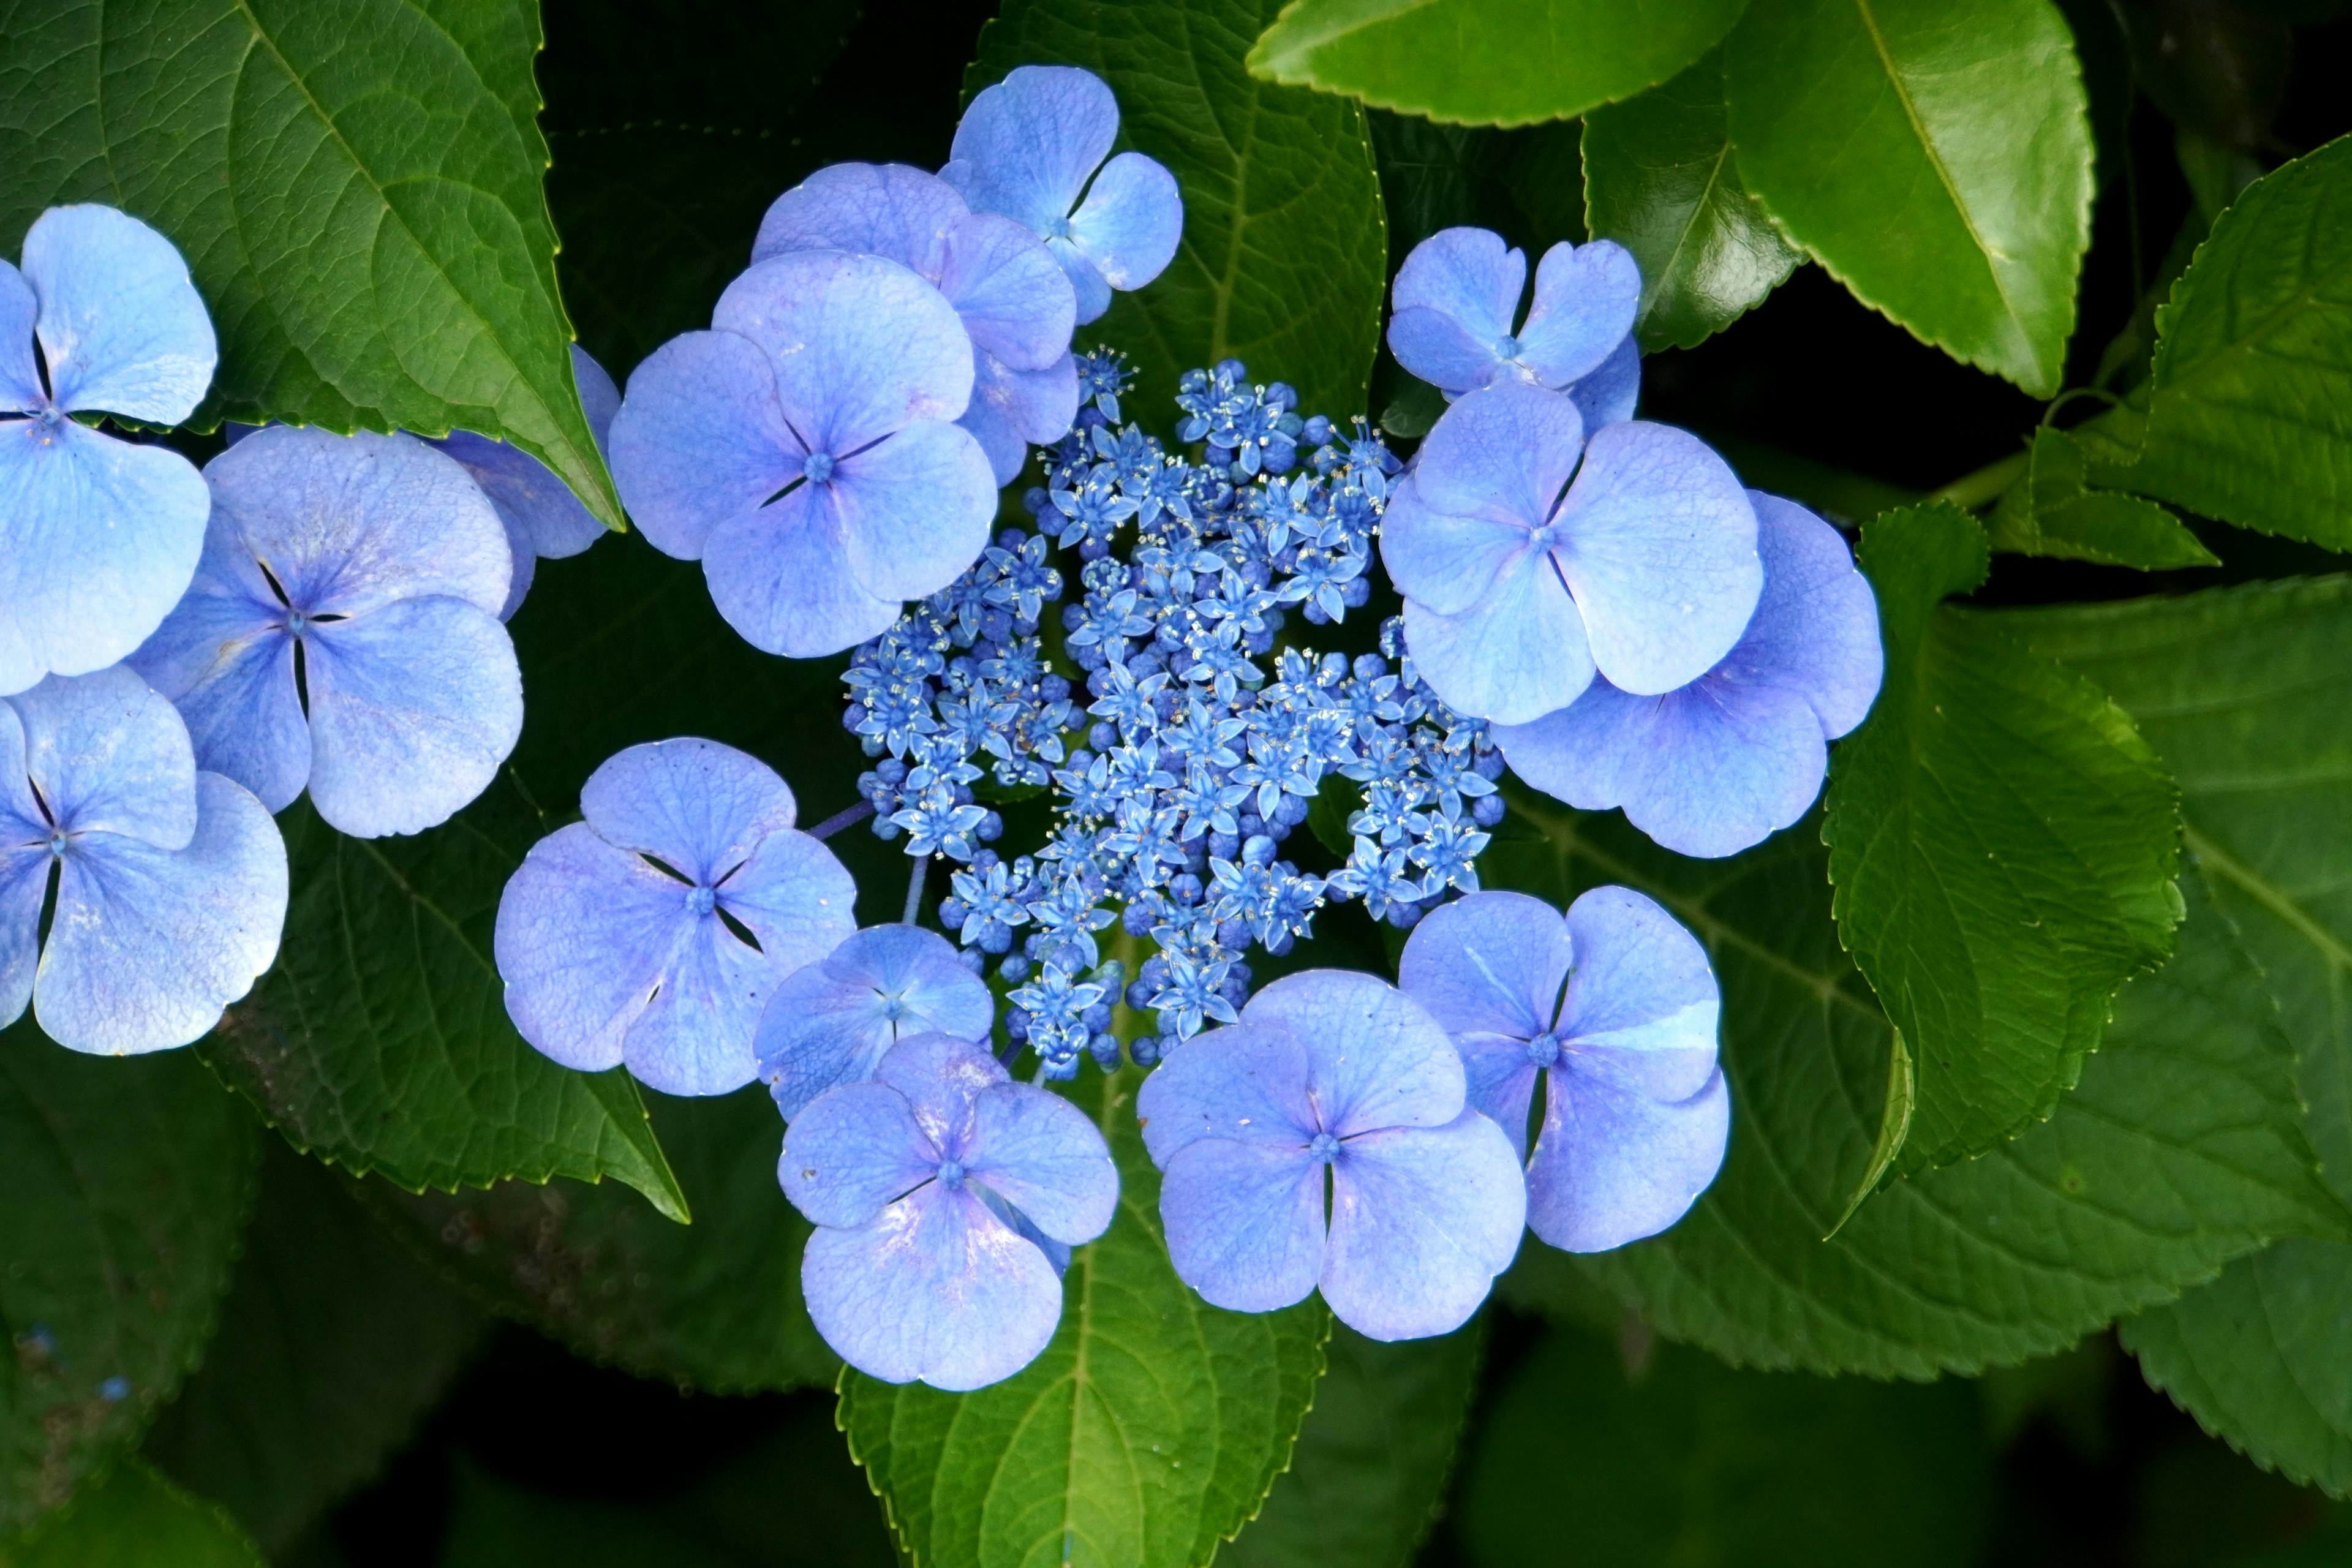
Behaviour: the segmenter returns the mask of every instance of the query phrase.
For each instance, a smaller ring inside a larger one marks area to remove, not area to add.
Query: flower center
[[[695,886],[687,890],[685,899],[687,910],[694,916],[710,915],[715,906],[715,890],[709,887]]]
[[[1064,216],[1053,219],[1049,222],[1045,237],[1049,239],[1071,240],[1074,237],[1074,230],[1069,216]]]
[[[287,623],[288,629],[299,637],[306,629],[310,618],[304,612],[289,608]]]
[[[820,484],[829,481],[835,468],[835,459],[831,454],[821,452],[811,452],[804,459],[803,470],[805,479],[812,483]]]
[[[966,1171],[960,1162],[950,1159],[942,1162],[937,1169],[937,1178],[943,1186],[950,1190],[960,1189],[963,1184]]]
[[[1326,1131],[1318,1133],[1307,1147],[1310,1160],[1327,1163],[1334,1162],[1340,1149],[1340,1141],[1331,1133]]]
[[[67,833],[61,828],[54,831],[48,842],[47,847],[52,855],[61,858],[68,847],[68,840]]]
[[[1496,357],[1503,360],[1515,360],[1522,350],[1520,341],[1514,335],[1507,333],[1495,341],[1494,351]]]
[[[1560,1043],[1554,1033],[1544,1032],[1527,1042],[1527,1052],[1529,1061],[1538,1068],[1548,1068],[1557,1062],[1560,1054]]]
[[[883,1016],[887,1020],[894,1022],[907,1016],[910,1009],[908,1003],[903,995],[893,994],[881,994]]]

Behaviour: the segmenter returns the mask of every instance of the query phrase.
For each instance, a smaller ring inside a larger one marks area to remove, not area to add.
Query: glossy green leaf
[[[220,1508],[187,1494],[138,1461],[125,1459],[79,1490],[70,1503],[16,1541],[0,1541],[0,1568],[265,1568],[262,1557]]]
[[[2093,479],[2238,524],[2345,550],[2352,542],[2352,403],[2344,391],[2352,375],[2352,139],[2340,139],[2258,180],[2223,214],[2158,317],[2158,339],[2137,461],[2094,468]],[[2134,417],[2103,419],[2126,436],[2139,422]]]
[[[1249,53],[1249,69],[1267,80],[1349,95],[1376,106],[1447,121],[1513,125],[1574,117],[1601,104],[1631,97],[1672,76],[1724,37],[1748,0],[1291,0]]]
[[[1287,1461],[1321,1370],[1329,1315],[1318,1298],[1268,1315],[1233,1313],[1206,1304],[1176,1277],[1160,1234],[1158,1176],[1145,1153],[1132,1105],[1140,1075],[1130,1069],[1111,1078],[1087,1070],[1074,1092],[1096,1115],[1121,1170],[1120,1207],[1108,1233],[1076,1253],[1064,1279],[1065,1309],[1058,1334],[1034,1363],[1005,1382],[960,1395],[844,1373],[839,1423],[887,1510],[901,1547],[916,1568],[992,1568],[1001,1563],[1065,1563],[1076,1568],[1189,1568],[1204,1563],[1252,1517]]]
[[[126,1058],[84,1057],[52,1045],[26,1017],[0,1033],[0,1319],[14,1352],[0,1360],[0,1532],[18,1527],[61,1503],[109,1453],[126,1445],[172,1395],[199,1360],[226,1289],[252,1188],[257,1130],[250,1116],[184,1052]]]
[[[2093,147],[2081,75],[2065,23],[2050,0],[1756,0],[1725,47],[1729,125],[1742,178],[1788,234],[1870,305],[1953,357],[2006,377],[2039,397],[2057,392],[2074,325],[2076,283],[2089,237]]]
[[[2088,682],[2011,642],[1994,621],[1944,611],[1937,601],[1981,583],[1988,566],[1984,531],[1958,509],[1943,504],[1885,514],[1864,529],[1858,556],[1877,594],[1887,658],[1885,684],[1868,720],[1837,752],[1825,826],[1839,933],[1906,1040],[1916,1079],[1911,1125],[1895,1168],[1909,1173],[1977,1155],[2045,1117],[2099,1042],[2116,988],[2168,956],[2178,919],[2178,827],[2171,781],[2126,714]]]
[[[1343,420],[1364,410],[1387,281],[1385,222],[1363,110],[1354,102],[1253,79],[1242,57],[1278,8],[1278,0],[1010,0],[984,30],[965,85],[973,93],[1023,64],[1069,64],[1094,70],[1116,90],[1122,114],[1120,144],[1157,158],[1177,177],[1186,207],[1182,244],[1168,269],[1144,289],[1117,296],[1108,315],[1079,331],[1079,344],[1108,343],[1130,354],[1140,373],[1133,405],[1162,419],[1183,371],[1236,356],[1261,379],[1286,381],[1300,393],[1300,410]]]
[[[1226,1568],[1399,1568],[1412,1562],[1441,1509],[1476,1387],[1482,1332],[1478,1323],[1434,1340],[1380,1343],[1337,1324],[1326,1347],[1327,1364],[1286,1471],[1277,1479],[1256,1518],[1215,1559]]]
[[[2160,506],[2135,496],[2088,489],[2083,447],[2064,432],[2044,426],[2035,433],[2026,478],[2005,493],[1988,522],[1991,547],[1996,552],[2077,560],[2150,571],[2221,564],[2182,521]]]
[[[172,237],[187,259],[218,332],[222,358],[199,423],[224,417],[436,433],[457,426],[506,437],[540,456],[602,517],[617,526],[622,513],[574,391],[541,176],[548,162],[530,66],[541,41],[537,7],[521,0],[348,0],[328,6],[290,0],[18,0],[0,36],[0,249],[8,252],[43,208],[83,200],[122,206]]]
[[[145,1436],[142,1455],[188,1489],[227,1508],[268,1552],[282,1552],[324,1510],[371,1477],[415,1430],[487,1329],[488,1321],[425,1271],[405,1247],[355,1205],[334,1174],[272,1138],[265,1145],[259,1195],[232,1284],[203,1365]]]
[[[1589,232],[1626,246],[1642,268],[1643,295],[1635,330],[1643,350],[1695,346],[1769,297],[1801,259],[1742,183],[1727,128],[1721,56],[1712,51],[1664,85],[1587,116],[1582,145]]]
[[[1528,1568],[1607,1563],[1612,1568],[1669,1568],[1699,1563],[1741,1564],[1741,1568],[1971,1568],[1990,1517],[1990,1479],[1973,1390],[1950,1381],[1927,1386],[1733,1371],[1691,1349],[1654,1346],[1631,1370],[1618,1349],[1578,1330],[1555,1329],[1510,1376],[1483,1429],[1469,1467],[1457,1528],[1476,1568]]]

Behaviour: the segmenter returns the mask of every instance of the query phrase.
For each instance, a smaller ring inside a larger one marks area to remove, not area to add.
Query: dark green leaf
[[[1230,356],[1244,360],[1259,379],[1286,381],[1300,393],[1300,410],[1341,419],[1364,410],[1387,276],[1385,226],[1364,114],[1356,103],[1252,79],[1242,56],[1279,7],[1279,0],[1011,0],[982,33],[966,89],[976,92],[1023,63],[1080,65],[1099,74],[1116,91],[1122,113],[1121,142],[1161,161],[1178,179],[1186,206],[1183,242],[1167,271],[1144,289],[1118,296],[1108,316],[1080,331],[1080,344],[1107,343],[1129,353],[1141,373],[1134,405],[1158,415],[1169,407],[1181,373]]]
[[[1036,1361],[1007,1381],[967,1394],[948,1394],[919,1384],[895,1386],[845,1371],[839,1422],[888,1510],[899,1542],[916,1568],[975,1568],[1004,1563],[1061,1563],[1085,1568],[1182,1568],[1203,1563],[1252,1517],[1286,1462],[1321,1370],[1329,1315],[1318,1298],[1273,1314],[1240,1314],[1208,1306],[1176,1277],[1160,1234],[1158,1176],[1145,1153],[1131,1106],[1140,1076],[1131,1069],[1112,1078],[1088,1072],[1077,1084],[1118,1159],[1122,1184],[1118,1213],[1106,1237],[1076,1252],[1064,1279],[1065,1310],[1059,1332]]]
[[[1973,1390],[1948,1381],[1930,1386],[1735,1372],[1687,1348],[1655,1346],[1631,1371],[1617,1350],[1581,1331],[1556,1328],[1511,1376],[1481,1435],[1468,1474],[1459,1527],[1472,1563],[1485,1568],[1605,1563],[1619,1568],[1718,1563],[1751,1568],[1869,1568],[1897,1562],[1916,1568],[1968,1568],[1976,1562],[1989,1516],[1990,1486]]]
[[[15,1541],[0,1541],[0,1568],[264,1568],[263,1559],[221,1509],[188,1495],[136,1460],[124,1459],[79,1492],[70,1504]]]
[[[1990,521],[1990,547],[1997,552],[2077,560],[2150,571],[2221,564],[2191,531],[2166,509],[2134,496],[2087,489],[2085,458],[2080,447],[2065,432],[2045,426],[2035,432],[2027,477],[2005,493]]]
[[[1725,35],[1747,0],[1292,0],[1249,53],[1249,69],[1265,79],[1353,96],[1373,105],[1442,121],[1510,126],[1574,117],[1600,105],[1633,96],[1675,74]]]
[[[256,1215],[204,1364],[148,1433],[142,1454],[193,1491],[228,1507],[268,1552],[281,1552],[326,1509],[371,1476],[410,1435],[486,1329],[488,1321],[423,1270],[403,1246],[366,1216],[327,1170],[272,1140],[266,1145]]]
[[[1724,53],[1730,130],[1743,179],[1783,228],[1864,300],[1928,342],[2043,397],[2057,392],[2074,321],[2075,283],[2088,242],[2093,151],[2084,89],[2065,22],[2048,0],[1755,0]]]
[[[541,175],[548,163],[530,67],[541,40],[536,7],[520,1],[355,0],[327,6],[289,0],[17,0],[0,25],[0,248],[10,251],[39,211],[58,202],[94,201],[120,206],[158,226],[185,255],[220,337],[221,362],[199,423],[224,417],[440,433],[456,426],[504,437],[542,458],[598,515],[617,525],[622,515],[573,387]]]
[[[2045,1117],[2098,1044],[2116,988],[2167,957],[2179,914],[2177,815],[2171,781],[2124,712],[2088,682],[2012,643],[1993,621],[1942,610],[1937,601],[1981,583],[1988,564],[1983,530],[1958,509],[1942,504],[1884,515],[1864,530],[1858,555],[1876,591],[1887,658],[1885,685],[1869,719],[1838,751],[1825,826],[1839,932],[1908,1045],[1917,1086],[1911,1127],[1896,1168],[1910,1173],[1976,1155]]]
[[[1644,350],[1695,346],[1763,300],[1802,260],[1741,183],[1727,128],[1720,53],[1712,51],[1668,83],[1587,117],[1583,142],[1588,226],[1593,235],[1616,240],[1633,253],[1643,273],[1643,297],[1635,329]]]
[[[51,1044],[26,1017],[0,1033],[0,1321],[11,1336],[13,1353],[0,1362],[0,1531],[17,1527],[60,1503],[108,1453],[125,1445],[172,1395],[200,1358],[229,1277],[252,1185],[257,1131],[249,1115],[184,1052],[121,1059],[79,1056]]]

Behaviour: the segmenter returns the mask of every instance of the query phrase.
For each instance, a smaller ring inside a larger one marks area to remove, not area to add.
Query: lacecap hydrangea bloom
[[[1481,892],[1433,911],[1409,937],[1400,963],[1399,984],[1448,1034],[1466,1068],[1469,1102],[1493,1119],[1524,1155],[1534,1089],[1543,1081],[1542,1127],[1526,1171],[1528,1224],[1541,1240],[1568,1251],[1602,1251],[1661,1231],[1680,1219],[1720,1168],[1727,1135],[1730,1103],[1717,1058],[1720,996],[1703,948],[1652,900],[1622,887],[1599,887],[1580,895],[1565,914],[1520,893]]]
[[[214,330],[181,255],[167,239],[133,217],[102,205],[52,207],[33,223],[24,240],[21,268],[0,260],[0,695],[22,691],[49,674],[84,674],[121,661],[152,634],[187,588],[204,543],[209,496],[194,467],[173,450],[107,436],[71,418],[78,412],[101,412],[155,425],[177,425],[194,412],[208,387],[217,356]]]
[[[787,784],[757,758],[709,740],[684,738],[631,747],[606,760],[585,783],[580,802],[583,819],[540,840],[508,882],[496,918],[494,950],[509,1016],[527,1042],[562,1065],[593,1072],[625,1065],[638,1080],[665,1092],[691,1096],[731,1092],[758,1076],[752,1036],[763,1005],[781,980],[832,951],[854,931],[855,883],[823,844],[794,827],[796,803]]]
[[[995,1005],[987,986],[942,936],[909,924],[888,924],[860,930],[823,959],[797,970],[777,984],[765,1005],[753,1040],[761,1077],[769,1083],[781,1113],[789,1121],[826,1089],[872,1077],[880,1058],[902,1038],[925,1033],[977,1042],[987,1040],[994,1023]]]
[[[54,676],[0,703],[0,1026],[16,1021],[30,1001],[41,1029],[60,1044],[89,1054],[125,1055],[184,1046],[205,1035],[276,958],[288,898],[288,863],[275,822],[247,790],[216,773],[201,771],[180,715],[128,668],[118,666],[83,676]],[[53,887],[56,909],[44,949],[40,918]]]
[[[276,812],[307,791],[326,823],[355,837],[415,833],[437,825],[481,794],[520,737],[523,709],[519,666],[499,614],[507,600],[511,565],[505,527],[479,488],[458,463],[405,434],[339,436],[314,428],[270,426],[245,437],[205,467],[212,501],[200,564],[185,596],[131,661],[185,718],[200,765],[240,782]]]
[[[1051,1340],[1060,1319],[1066,1252],[1107,1230],[1118,1204],[1118,1174],[1098,1130],[1076,1106],[1044,1089],[1015,1082],[982,1045],[931,1033],[899,1041],[881,1058],[871,1079],[829,1089],[790,1122],[778,1171],[783,1191],[815,1227],[803,1252],[803,1290],[814,1323],[831,1348],[859,1371],[889,1383],[921,1382],[961,1392],[1003,1380],[1031,1363]]]

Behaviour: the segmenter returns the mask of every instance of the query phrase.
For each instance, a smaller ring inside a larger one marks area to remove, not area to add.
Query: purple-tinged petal
[[[814,1225],[854,1227],[870,1222],[886,1207],[932,1179],[941,1156],[919,1125],[906,1097],[896,1089],[875,1082],[847,1083],[815,1099],[787,1130],[778,1167],[779,1182],[787,1197]]]
[[[1632,419],[1636,410],[1641,382],[1641,354],[1635,339],[1629,333],[1596,369],[1566,390],[1582,416],[1584,428],[1589,434],[1607,425]]]
[[[1494,1122],[1473,1110],[1440,1126],[1380,1130],[1349,1141],[1333,1166],[1329,1241],[1319,1282],[1325,1300],[1340,1321],[1373,1340],[1391,1341],[1446,1334],[1469,1319],[1515,1256],[1527,1215],[1527,1188],[1512,1144]]]
[[[1140,153],[1128,152],[1112,158],[1096,176],[1085,198],[1070,219],[1070,241],[1114,290],[1132,290],[1147,286],[1165,269],[1181,242],[1183,204],[1175,177],[1162,165]]]
[[[761,952],[743,943],[714,915],[698,916],[671,953],[658,991],[625,1034],[622,1059],[634,1078],[660,1091],[683,1097],[730,1093],[758,1077],[751,1037],[775,975]]]
[[[1382,563],[1400,592],[1440,614],[1458,614],[1473,606],[1492,588],[1496,578],[1531,552],[1533,534],[1526,524],[1509,519],[1446,513],[1424,503],[1413,476],[1408,475],[1392,490],[1382,519],[1380,545]]]
[[[763,839],[796,822],[796,801],[787,783],[763,762],[732,747],[694,736],[630,746],[608,758],[586,781],[580,798],[583,816],[598,836],[618,847],[652,857],[696,883],[709,887],[744,863]]]
[[[1399,989],[1423,1006],[1449,1035],[1481,1034],[1514,1037],[1523,1042],[1545,1031],[1554,1019],[1573,952],[1567,924],[1559,911],[1538,899],[1512,891],[1481,891],[1433,910],[1412,929],[1399,960]]]
[[[110,206],[81,205],[50,208],[34,222],[23,240],[23,273],[39,301],[38,331],[56,404],[66,410],[100,410],[158,425],[177,425],[194,411],[208,388],[218,354],[214,330],[182,256],[167,238],[142,222]]]
[[[715,606],[741,637],[761,650],[793,658],[814,658],[839,651],[877,637],[898,619],[900,600],[878,597],[862,585],[850,565],[848,534],[835,501],[833,486],[802,482],[772,504],[730,518],[711,531],[702,549],[705,572]]]
[[[1517,1159],[1526,1160],[1534,1089],[1538,1071],[1526,1040],[1507,1036],[1479,1033],[1454,1037],[1465,1066],[1467,1107],[1493,1120],[1509,1139]]]
[[[1489,346],[1510,333],[1526,280],[1526,257],[1490,231],[1471,227],[1455,227],[1440,230],[1415,247],[1400,268],[1392,289],[1392,308],[1399,312],[1423,307],[1454,319],[1473,338],[1483,338]],[[1399,356],[1409,371],[1415,368]]]
[[[1564,241],[1550,247],[1538,265],[1533,302],[1518,336],[1518,359],[1542,385],[1558,389],[1594,373],[1627,337],[1633,325],[1641,291],[1640,269],[1629,252],[1613,241],[1601,239],[1579,247]]]
[[[1030,231],[1010,219],[993,214],[971,214],[956,222],[946,237],[944,266],[936,281],[967,329],[975,350],[1017,370],[1041,371],[1069,353],[1076,300],[1068,279],[1047,247]]]
[[[748,861],[718,886],[716,905],[751,931],[777,980],[824,957],[856,930],[853,909],[856,889],[848,872],[823,842],[797,830],[774,832],[758,845]]]
[[[1024,66],[976,95],[959,123],[942,177],[959,188],[975,210],[1003,214],[1042,236],[1051,235],[1076,205],[1087,180],[1110,153],[1120,121],[1115,96],[1099,77],[1077,68]]]
[[[194,584],[174,611],[127,663],[177,708],[187,727],[197,766],[227,776],[253,792],[273,814],[290,805],[309,784],[312,740],[297,689],[294,637],[286,626],[287,609],[269,595],[253,556],[217,533],[209,540]]]
[[[1308,1065],[1307,1092],[1318,1114],[1318,1128],[1344,1137],[1383,1127],[1439,1125],[1451,1121],[1462,1110],[1465,1089],[1462,1063],[1447,1036],[1425,1009],[1402,992],[1373,976],[1351,971],[1319,969],[1286,974],[1258,992],[1242,1011],[1243,1026],[1287,1037],[1297,1042]]]
[[[83,677],[52,677],[10,700],[22,728],[22,775],[37,790],[52,821],[71,833],[105,832],[139,839],[158,849],[175,850],[186,846],[197,830],[196,763],[185,725],[172,706],[131,668],[117,666]]]
[[[1715,1069],[1721,996],[1704,950],[1692,935],[1650,898],[1620,886],[1602,886],[1588,890],[1570,907],[1566,921],[1576,955],[1558,1023],[1564,1053],[1579,1073],[1592,1073],[1663,1102],[1681,1100],[1698,1091]]]
[[[1113,289],[1094,263],[1069,239],[1057,237],[1047,240],[1047,247],[1075,292],[1075,323],[1084,325],[1100,319],[1109,308]]]
[[[996,486],[1009,484],[1020,472],[1031,447],[1054,444],[1067,434],[1076,418],[1078,403],[1078,384],[1074,355],[1066,353],[1045,370],[1015,372],[984,353],[977,355],[974,390],[970,405],[957,424],[973,435],[988,457]]]
[[[675,951],[695,924],[680,885],[628,851],[604,841],[585,822],[565,826],[534,845],[502,892],[494,931],[495,962],[505,984],[504,1005],[520,1034],[537,1049],[566,1067],[598,1072],[622,1064],[625,1036],[662,985]]]
[[[1293,1305],[1313,1291],[1325,1266],[1325,1167],[1299,1142],[1279,1144],[1202,1137],[1179,1150],[1165,1165],[1159,1206],[1171,1260],[1179,1277],[1212,1304],[1238,1311],[1265,1312]]]
[[[1320,1129],[1308,1092],[1309,1068],[1303,1044],[1286,1032],[1255,1028],[1245,1023],[1207,1031],[1170,1052],[1139,1089],[1135,1105],[1150,1156],[1164,1172],[1177,1152],[1202,1138],[1242,1141],[1299,1149]]]
[[[0,259],[0,412],[31,413],[46,405],[47,399],[34,353],[35,324],[39,306],[29,284],[16,266]]]
[[[1061,1316],[1061,1281],[1039,1247],[1015,1234],[968,1192],[949,1192],[934,1183],[887,1208],[869,1225],[852,1229],[820,1227],[810,1237],[803,1261],[803,1290],[813,1321],[829,1346],[858,1371],[890,1384],[919,1381],[950,1392],[965,1392],[1003,1380],[1029,1363],[1050,1342]]]
[[[936,284],[946,263],[948,233],[970,210],[961,194],[936,176],[906,165],[849,163],[825,166],[776,199],[764,216],[751,255],[754,264],[782,254],[813,249],[831,249],[879,257],[899,263]]]
[[[1425,305],[1397,309],[1389,321],[1386,339],[1397,362],[1410,373],[1454,398],[1488,385],[1504,367],[1495,352],[1492,340],[1474,333],[1454,316]]]
[[[248,792],[219,774],[196,774],[197,827],[184,847],[168,852],[134,838],[94,832],[78,840],[64,857],[56,914],[35,987],[34,1009],[43,1031],[69,1049],[121,1056],[185,1046],[208,1032],[276,957],[288,900],[288,868],[282,842],[272,817]]]
[[[688,332],[662,344],[630,374],[627,394],[612,422],[610,459],[614,483],[634,521],[656,547],[677,559],[700,560],[713,528],[758,507],[801,476],[806,448],[785,424],[769,361],[757,343],[730,332]]]
[[[1550,521],[1578,468],[1584,440],[1583,423],[1571,399],[1512,381],[1465,396],[1447,409],[1431,431],[1414,462],[1414,480],[1422,502],[1433,510],[1514,523],[1530,530]]]
[[[1485,598],[1459,616],[1441,616],[1407,598],[1404,617],[1407,647],[1422,678],[1455,711],[1505,724],[1527,721],[1575,701],[1592,679],[1593,667],[1583,620],[1548,558],[1539,556],[1499,576]]]
[[[833,507],[844,531],[850,569],[863,588],[878,599],[919,599],[948,586],[978,559],[988,542],[998,496],[991,463],[971,433],[950,423],[920,420],[841,461],[829,481]]]
[[[609,427],[622,402],[621,393],[605,368],[575,342],[570,350],[576,388],[585,416],[600,452],[609,458]]]
[[[489,500],[505,529],[509,547],[510,574],[507,597],[499,609],[499,619],[509,619],[526,595],[538,556],[565,557],[584,551],[604,529],[569,488],[538,459],[516,447],[464,430],[428,443],[462,466]]]
[[[1748,682],[1772,684],[1801,695],[1819,716],[1825,739],[1836,739],[1855,728],[1868,712],[1883,679],[1883,654],[1875,601],[1869,584],[1853,566],[1851,552],[1835,528],[1796,503],[1751,489],[1748,493],[1759,521],[1758,546],[1764,564],[1764,587],[1755,616],[1719,672]]]
[[[46,901],[53,858],[45,842],[16,843],[16,824],[0,823],[0,1029],[19,1018],[31,999],[39,952],[39,917]],[[0,702],[0,731],[9,723],[5,702]]]
[[[1657,1233],[1678,1221],[1719,1171],[1727,1141],[1729,1110],[1727,1085],[1719,1070],[1688,1100],[1667,1104],[1580,1071],[1555,1071],[1551,1076],[1543,1132],[1527,1172],[1528,1223],[1541,1240],[1571,1253],[1604,1251]]]
[[[986,984],[960,963],[951,945],[935,932],[893,923],[856,931],[820,962],[797,969],[776,987],[762,1015],[754,1047],[781,1112],[788,1121],[829,1087],[869,1078],[882,1057],[901,1037],[937,1032],[973,1040],[984,1039],[992,1028],[994,1004]]]
[[[961,1160],[970,1157],[976,1100],[989,1089],[1010,1080],[1005,1068],[983,1045],[940,1033],[908,1036],[885,1055],[876,1070],[876,1081],[890,1086],[907,1098],[919,1124],[944,1156]]]
[[[1076,1105],[1045,1089],[1020,1083],[1002,1083],[982,1092],[973,1100],[973,1125],[965,1167],[970,1177],[983,1184],[1013,1205],[1045,1236],[1071,1247],[1088,1243],[1107,1230],[1117,1209],[1119,1178],[1100,1131]]]

